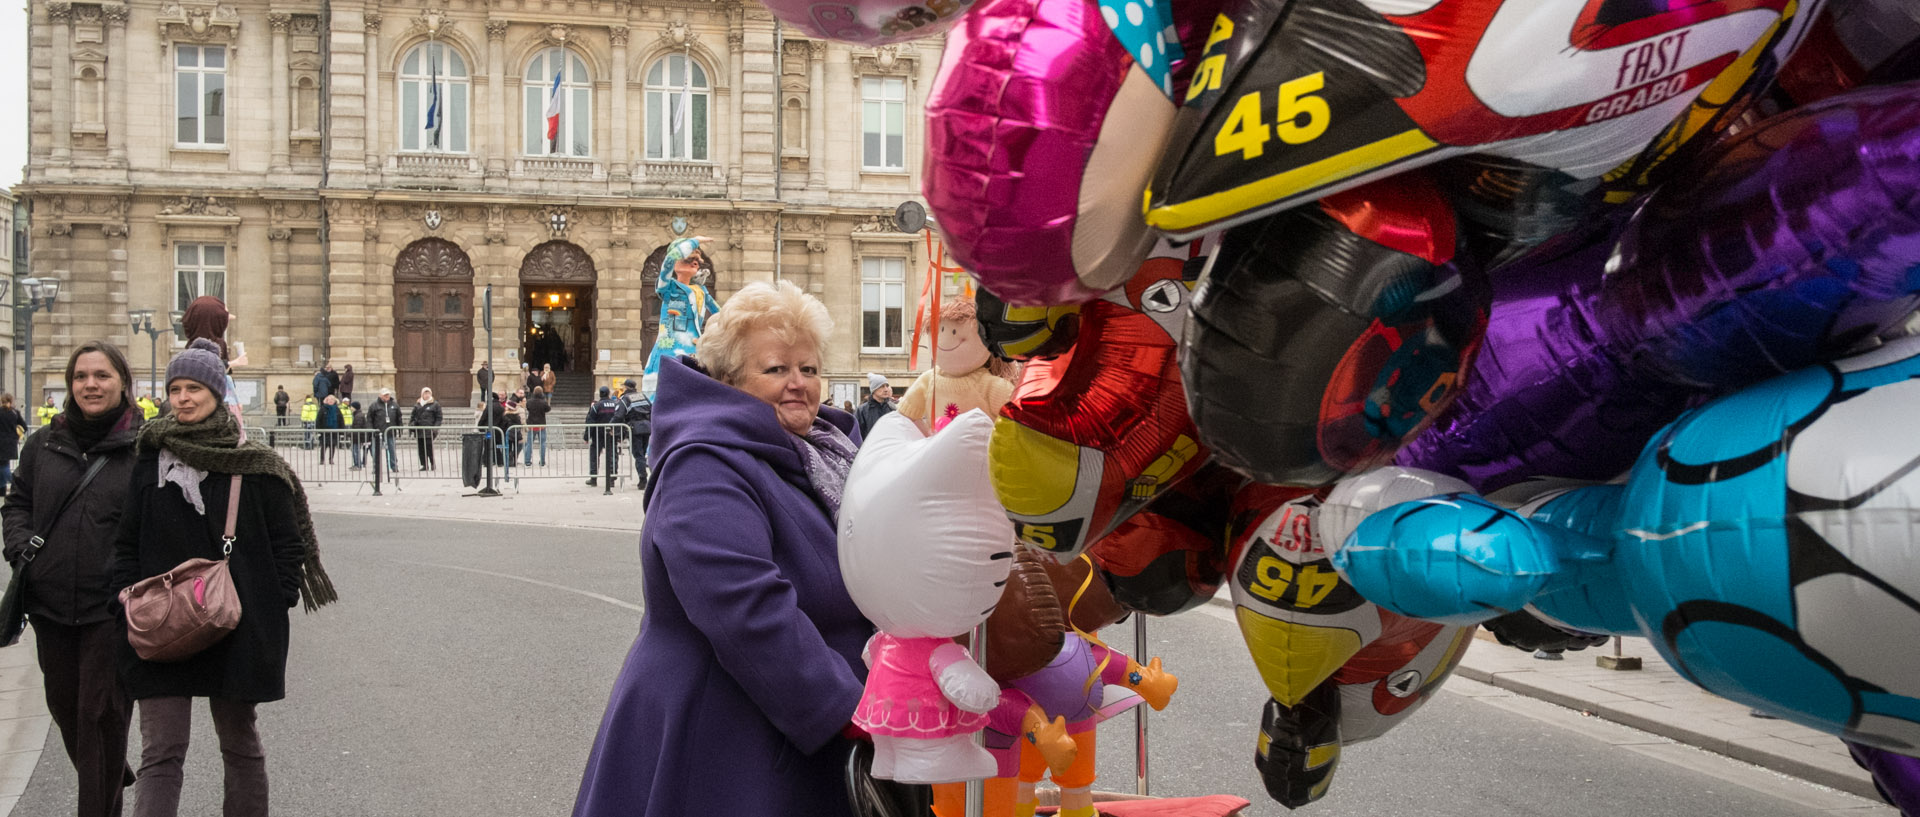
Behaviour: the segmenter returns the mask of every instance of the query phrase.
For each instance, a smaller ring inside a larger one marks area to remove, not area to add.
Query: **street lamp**
[[[42,310],[51,311],[59,292],[60,280],[53,278],[29,277],[21,280],[22,289],[17,292],[26,298],[26,303],[15,305],[16,317],[24,319],[25,345],[24,370],[29,390],[34,389],[31,363],[34,349],[33,332],[33,314]],[[36,399],[38,395],[30,391],[28,395],[29,399]],[[0,291],[0,297],[4,297],[4,293]]]
[[[149,398],[157,403],[156,393],[157,369],[157,338],[162,334],[173,331],[171,327],[154,325],[153,319],[155,309],[141,309],[131,310],[127,313],[131,330],[137,333],[147,333],[150,339],[150,363],[148,388]]]

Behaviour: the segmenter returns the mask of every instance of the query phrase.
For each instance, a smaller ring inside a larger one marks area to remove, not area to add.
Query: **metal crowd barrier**
[[[631,429],[623,424],[549,424],[542,426],[514,425],[502,435],[496,430],[447,425],[426,427],[396,426],[379,431],[365,429],[313,430],[291,423],[281,427],[246,426],[248,439],[267,443],[285,458],[304,482],[368,483],[377,495],[382,484],[403,490],[406,482],[417,479],[462,479],[464,435],[477,433],[489,435],[494,462],[493,477],[497,484],[515,484],[526,479],[594,479],[605,487],[607,478],[630,481],[635,475]],[[389,445],[392,450],[391,463],[386,459]],[[480,463],[484,481],[484,458]]]
[[[367,483],[377,488],[375,464],[371,461],[371,451],[381,432],[369,429],[313,430],[311,445],[303,429],[296,428],[281,428],[271,429],[248,427],[249,439],[266,442],[290,464],[304,483]]]
[[[507,429],[505,446],[510,460],[504,468],[496,467],[495,479],[516,483],[524,479],[613,479],[630,478],[633,474],[630,451],[631,430],[623,424],[550,423],[543,426],[514,425]]]

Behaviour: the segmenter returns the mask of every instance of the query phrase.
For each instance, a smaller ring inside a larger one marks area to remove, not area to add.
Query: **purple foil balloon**
[[[1858,91],[1776,116],[1717,146],[1700,164],[1704,172],[1677,180],[1656,193],[1619,229],[1617,217],[1551,243],[1495,275],[1493,316],[1478,364],[1460,398],[1435,426],[1401,452],[1398,463],[1459,475],[1486,491],[1537,475],[1606,479],[1628,467],[1648,437],[1693,402],[1844,353],[1869,337],[1889,333],[1914,311],[1920,281],[1920,84]]]
[[[1176,109],[1165,89],[1155,82],[1114,35],[1095,0],[984,0],[949,35],[941,67],[927,105],[928,131],[923,192],[954,257],[999,298],[1011,305],[1049,305],[1088,301],[1129,280],[1151,249],[1157,236],[1145,227],[1142,205],[1145,185],[1170,132]],[[1180,7],[1186,17],[1212,12],[1207,1]],[[1201,28],[1186,20],[1175,25],[1187,37]]]
[[[1907,817],[1920,817],[1920,759],[1848,742],[1847,746],[1856,762],[1870,773],[1883,796]]]

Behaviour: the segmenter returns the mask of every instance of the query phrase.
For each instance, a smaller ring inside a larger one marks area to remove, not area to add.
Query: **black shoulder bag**
[[[0,647],[11,646],[18,642],[27,624],[25,590],[23,577],[28,566],[46,544],[42,536],[36,534],[30,539],[28,548],[22,553],[18,564],[13,567],[12,576],[0,601]],[[105,465],[109,457],[99,456],[94,458],[76,487],[58,507],[46,526],[48,530],[54,528],[61,517]]]

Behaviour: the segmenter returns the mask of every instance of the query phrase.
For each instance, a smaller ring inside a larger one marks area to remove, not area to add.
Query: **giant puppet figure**
[[[660,362],[663,358],[693,353],[706,322],[718,309],[717,301],[706,283],[695,283],[694,278],[701,270],[705,257],[701,249],[701,243],[712,239],[696,237],[673,240],[661,262],[656,292],[661,301],[658,336],[644,370],[646,392],[652,394]]]

